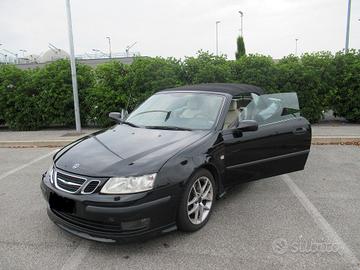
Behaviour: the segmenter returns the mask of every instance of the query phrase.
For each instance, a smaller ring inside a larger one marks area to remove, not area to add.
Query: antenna
[[[132,44],[127,46],[126,47],[126,51],[125,49],[126,53],[126,56],[129,57],[129,51],[133,46],[137,44],[137,41]]]

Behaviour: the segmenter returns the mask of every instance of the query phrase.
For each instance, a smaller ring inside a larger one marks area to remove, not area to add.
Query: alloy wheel
[[[188,197],[187,210],[188,217],[192,224],[198,225],[202,223],[206,219],[210,212],[212,206],[213,200],[213,187],[212,183],[209,178],[205,176],[200,176],[194,183],[191,188]]]

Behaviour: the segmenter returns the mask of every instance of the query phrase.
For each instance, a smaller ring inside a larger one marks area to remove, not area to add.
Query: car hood
[[[57,168],[73,173],[89,176],[102,177],[138,175],[157,172],[167,160],[183,149],[187,146],[194,143],[210,132],[208,131],[182,131],[135,128],[125,125],[117,125],[109,129],[92,134],[81,139],[60,150],[54,159]]]

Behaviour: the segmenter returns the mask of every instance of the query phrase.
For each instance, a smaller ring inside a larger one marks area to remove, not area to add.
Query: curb
[[[41,147],[54,148],[61,147],[65,146],[78,139],[79,138],[73,138],[65,140],[43,140],[21,141],[0,141],[0,148],[34,148]],[[339,137],[335,136],[312,136],[312,145],[346,145],[348,144],[353,145],[360,145],[360,136],[343,136]]]
[[[360,143],[360,136],[317,136],[313,136],[312,139],[312,144],[318,145],[322,145],[341,144],[352,144],[359,145]]]

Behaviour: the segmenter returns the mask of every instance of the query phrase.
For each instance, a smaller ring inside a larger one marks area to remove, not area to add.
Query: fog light
[[[141,229],[146,228],[149,226],[150,222],[150,218],[145,218],[141,219],[132,221],[127,221],[121,222],[122,229],[125,230],[137,230]]]

